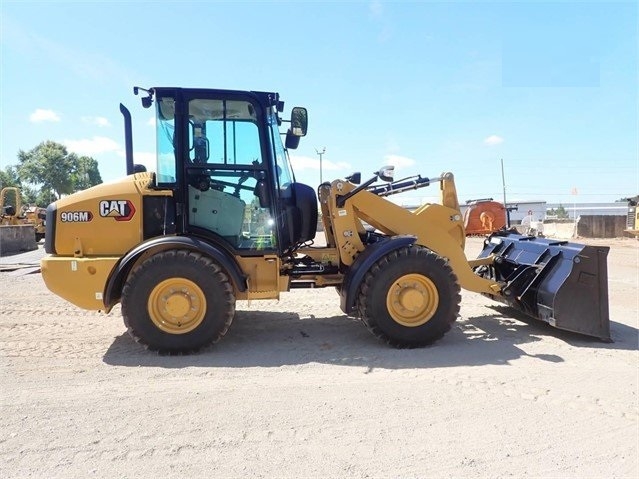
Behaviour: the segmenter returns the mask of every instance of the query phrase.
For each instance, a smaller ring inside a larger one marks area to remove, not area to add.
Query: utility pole
[[[502,187],[503,185],[503,201],[504,207],[506,210],[506,227],[510,229],[510,211],[508,208],[506,201],[506,187],[504,169],[503,157],[501,161]]]
[[[316,152],[319,156],[320,166],[320,186],[323,182],[322,169],[322,157],[326,150],[326,147],[322,147],[322,149],[320,150],[316,148]]]

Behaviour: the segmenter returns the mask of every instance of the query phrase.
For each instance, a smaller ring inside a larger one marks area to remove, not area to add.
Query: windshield
[[[271,138],[276,166],[276,170],[278,185],[280,189],[286,189],[289,185],[295,181],[287,152],[282,143],[276,115],[273,111],[270,111],[268,118],[269,125],[271,132]]]

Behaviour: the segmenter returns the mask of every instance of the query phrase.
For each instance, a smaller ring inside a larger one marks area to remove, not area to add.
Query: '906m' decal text
[[[89,211],[70,211],[66,212],[61,212],[60,217],[62,222],[90,222],[93,218],[93,214]]]

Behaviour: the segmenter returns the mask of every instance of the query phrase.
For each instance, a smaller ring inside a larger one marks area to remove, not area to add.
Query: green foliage
[[[548,215],[554,216],[558,219],[568,219],[569,217],[568,213],[561,203],[557,209],[551,209],[547,211]]]
[[[74,153],[69,153],[64,145],[51,141],[46,141],[26,152],[21,149],[18,153],[19,164],[17,169],[20,179],[31,184],[40,186],[40,191],[35,195],[35,202],[39,205],[46,205],[59,198],[64,194],[68,194],[91,187],[102,182],[98,167],[97,161],[92,158],[84,156],[80,157]]]
[[[69,194],[73,192],[72,174],[74,167],[74,160],[63,145],[50,141],[46,141],[41,143],[33,149],[27,152],[20,150],[18,153],[19,167],[18,167],[21,178],[30,183],[42,185],[42,189],[49,189],[54,191],[57,199],[63,194]]]
[[[560,204],[558,208],[556,210],[556,214],[558,219],[566,219],[569,217],[568,213],[563,206],[563,205]]]
[[[56,200],[55,195],[51,190],[43,189],[35,192],[33,196],[33,200],[30,201],[30,204],[35,204],[41,207],[45,207]]]
[[[5,170],[0,170],[0,189],[7,187],[16,187],[21,188],[21,183],[20,178],[17,170],[15,166],[7,166]]]
[[[38,190],[32,187],[26,186],[25,188],[24,185],[21,189],[22,203],[26,205],[36,205],[37,203]]]
[[[74,173],[72,174],[73,186],[74,191],[78,191],[86,189],[98,184],[102,183],[101,175],[100,175],[97,161],[90,157],[83,156],[78,158]]]

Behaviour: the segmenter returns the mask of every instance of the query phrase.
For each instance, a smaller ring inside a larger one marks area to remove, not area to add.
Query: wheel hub
[[[202,290],[196,283],[184,278],[170,278],[163,281],[154,287],[149,297],[147,306],[150,317],[153,322],[160,330],[172,334],[182,334],[190,332],[199,326],[204,318],[206,310],[206,299]]]
[[[399,324],[409,327],[415,327],[423,325],[431,319],[436,312],[439,302],[439,297],[437,289],[434,283],[428,278],[419,274],[408,274],[397,279],[391,286],[387,294],[387,309],[392,318]]]
[[[191,308],[192,302],[191,296],[186,293],[179,292],[181,293],[171,294],[165,301],[166,307],[166,312],[172,317],[182,317],[186,316]]]

